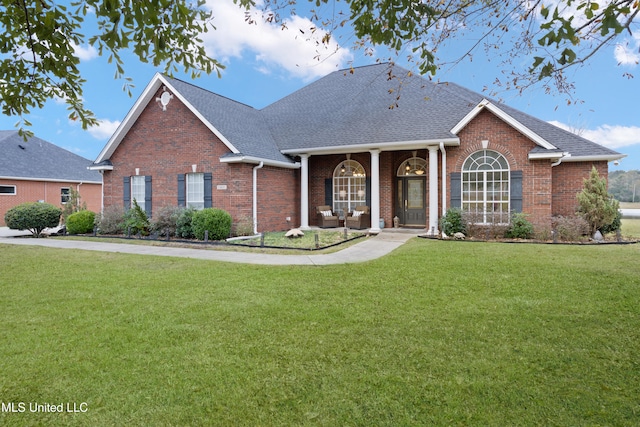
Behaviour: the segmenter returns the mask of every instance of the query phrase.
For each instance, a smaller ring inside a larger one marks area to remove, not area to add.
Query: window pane
[[[15,195],[16,193],[16,187],[12,185],[0,185],[0,194]]]
[[[70,189],[68,188],[61,188],[61,203],[64,204],[69,202],[70,196]]]
[[[132,208],[134,199],[141,209],[145,210],[145,176],[132,176],[130,181],[131,183],[131,204]]]
[[[481,150],[470,155],[464,163],[462,173],[462,202],[463,210],[472,216],[472,221],[480,223],[508,223],[509,219],[509,167],[505,157],[499,153],[491,150]]]
[[[187,188],[186,195],[186,203],[187,207],[192,207],[199,210],[204,208],[204,173],[195,173],[191,174],[186,174],[186,184]]]

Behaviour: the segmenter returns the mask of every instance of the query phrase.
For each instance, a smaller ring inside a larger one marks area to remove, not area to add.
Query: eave
[[[258,164],[262,163],[267,166],[272,166],[281,168],[294,169],[299,169],[301,165],[299,162],[294,162],[290,163],[267,159],[251,156],[247,156],[240,154],[235,155],[227,155],[220,158],[220,163],[239,163]]]
[[[326,146],[310,148],[299,148],[282,150],[282,154],[295,155],[305,154],[314,155],[343,154],[351,153],[366,152],[374,150],[385,151],[412,150],[424,149],[430,146],[438,146],[442,143],[446,146],[460,146],[460,139],[456,137],[450,138],[445,138],[428,140],[406,141],[377,143],[367,144],[358,144],[334,146]]]

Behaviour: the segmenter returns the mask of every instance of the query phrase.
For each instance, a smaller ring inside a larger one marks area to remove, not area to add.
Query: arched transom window
[[[352,212],[356,206],[366,205],[366,175],[364,169],[361,164],[353,160],[345,160],[336,167],[333,177],[333,208],[335,212],[342,216],[349,212]]]
[[[472,221],[476,223],[489,224],[500,224],[509,222],[510,214],[510,177],[508,161],[500,153],[490,150],[481,150],[470,155],[464,162],[462,172],[462,207],[463,211],[472,215]]]
[[[427,164],[425,159],[416,157],[412,157],[401,164],[397,171],[397,176],[426,176]]]

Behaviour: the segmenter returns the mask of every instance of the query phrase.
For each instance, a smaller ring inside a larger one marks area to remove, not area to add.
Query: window
[[[0,195],[16,195],[16,186],[14,185],[0,185]]]
[[[143,211],[145,210],[145,176],[131,176],[131,206],[132,208],[134,199]]]
[[[192,207],[199,210],[205,208],[204,197],[204,173],[193,173],[189,174],[186,174],[186,207]]]
[[[67,188],[63,187],[62,189],[61,187],[61,203],[64,204],[68,203],[70,199],[70,188]]]
[[[503,223],[508,223],[510,216],[510,174],[508,162],[500,153],[490,150],[482,150],[474,153],[465,160],[462,170],[462,210],[472,215],[474,222],[482,224]]]
[[[351,160],[347,160],[338,165],[334,172],[333,183],[333,210],[341,216],[345,216],[346,213],[353,211],[356,206],[366,205],[366,176],[363,168],[358,162]]]
[[[401,164],[397,171],[397,176],[426,176],[427,164],[425,159],[416,157],[415,156],[407,160]]]

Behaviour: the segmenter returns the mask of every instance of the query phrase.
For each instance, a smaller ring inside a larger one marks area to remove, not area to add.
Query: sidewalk
[[[362,241],[340,251],[328,254],[297,254],[285,255],[213,250],[140,245],[73,240],[67,240],[52,238],[11,238],[17,235],[26,235],[22,232],[16,232],[0,226],[0,244],[9,244],[69,249],[162,256],[178,257],[239,263],[271,265],[322,265],[356,263],[372,260],[386,255],[412,238],[425,233],[425,230],[385,229],[376,236],[367,237]]]

